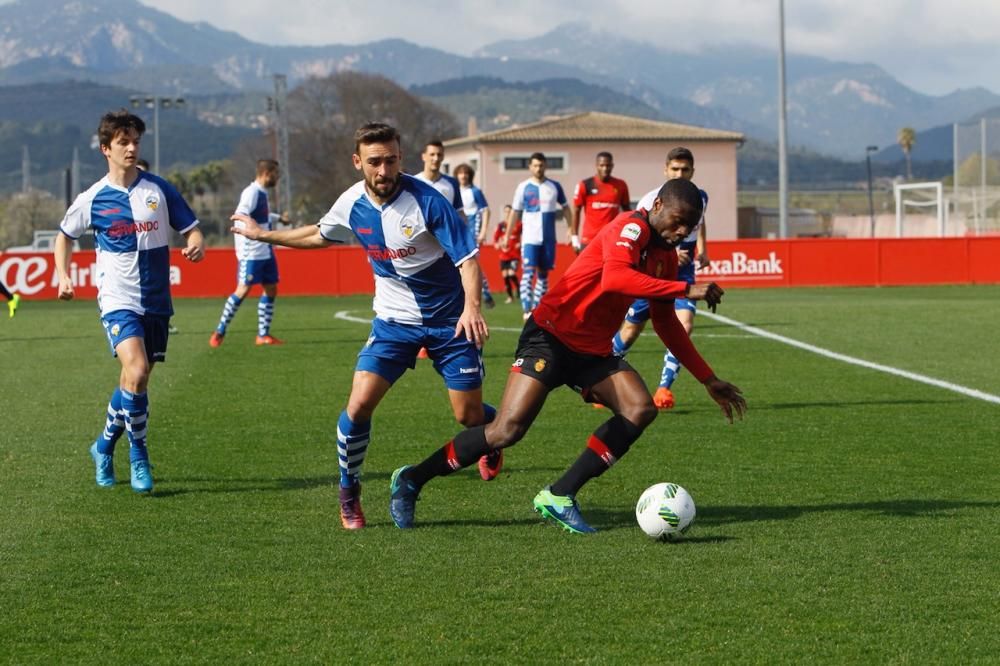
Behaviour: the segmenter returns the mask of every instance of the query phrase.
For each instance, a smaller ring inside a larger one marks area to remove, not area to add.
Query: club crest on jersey
[[[636,242],[640,237],[641,233],[641,227],[635,223],[628,223],[622,228],[620,236]]]
[[[415,231],[415,225],[411,222],[407,220],[401,221],[401,229],[403,233],[408,239],[412,237]]]
[[[535,372],[540,373],[545,369],[546,363],[545,359],[539,359],[534,363],[534,368]]]
[[[155,194],[151,194],[146,197],[145,202],[146,206],[152,211],[156,211],[158,207],[159,203],[159,198]]]

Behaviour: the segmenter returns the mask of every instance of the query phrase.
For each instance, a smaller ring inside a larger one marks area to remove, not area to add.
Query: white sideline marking
[[[923,375],[845,355],[780,335],[709,312],[699,312],[699,314],[749,333],[779,342],[835,360],[901,377],[951,391],[970,397],[993,403],[1000,404],[1000,396],[995,395]]]

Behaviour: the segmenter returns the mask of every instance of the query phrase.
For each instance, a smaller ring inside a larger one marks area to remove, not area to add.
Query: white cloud
[[[692,50],[731,43],[747,43],[770,49],[776,48],[778,24],[777,0],[510,0],[502,3],[386,0],[361,6],[341,0],[284,0],[278,4],[261,0],[173,0],[163,4],[143,1],[186,21],[205,21],[262,43],[308,45],[366,42],[394,37],[464,55],[496,40],[537,36],[566,21],[588,21],[597,27],[679,50]],[[847,3],[842,0],[786,0],[786,44],[789,51],[854,62],[873,62],[921,92],[940,93],[981,84],[1000,93],[1000,77],[995,42],[1000,30],[1000,3],[993,0],[889,0]]]

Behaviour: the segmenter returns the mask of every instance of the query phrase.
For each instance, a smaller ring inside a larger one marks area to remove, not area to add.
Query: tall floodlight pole
[[[143,105],[153,110],[153,128],[154,156],[153,173],[160,174],[160,161],[159,112],[161,105],[164,109],[184,107],[185,99],[180,97],[175,98],[169,97],[161,97],[157,95],[151,95],[149,96],[134,96],[130,97],[130,102],[133,108],[138,108]]]
[[[286,112],[287,84],[286,76],[282,74],[274,74],[276,131],[278,159],[281,166],[281,177],[278,184],[278,198],[281,212],[290,214],[292,195],[292,182],[289,157],[288,117]]]
[[[875,222],[873,198],[873,184],[871,164],[871,153],[879,151],[877,146],[870,145],[866,147],[866,157],[868,188],[868,197],[870,220],[870,237],[875,238]]]
[[[23,145],[22,148],[22,193],[28,193],[31,189],[31,185],[30,170],[31,170],[29,149],[27,145]]]
[[[785,239],[788,235],[788,188],[786,90],[785,55],[784,0],[779,0],[779,77],[778,128],[778,158],[779,180],[779,237]]]
[[[982,219],[985,223],[987,202],[986,200],[987,186],[987,131],[986,118],[984,115],[980,122],[980,151],[981,183],[980,189],[981,191],[981,200],[980,211],[982,211]]]

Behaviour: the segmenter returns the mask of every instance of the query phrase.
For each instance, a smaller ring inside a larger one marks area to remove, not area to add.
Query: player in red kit
[[[572,217],[570,224],[570,243],[578,253],[596,237],[597,233],[621,213],[631,209],[629,190],[626,181],[611,176],[614,166],[612,153],[604,151],[596,155],[596,175],[579,182],[575,191],[571,209]]]
[[[718,378],[697,351],[674,313],[673,298],[701,299],[714,309],[724,293],[715,283],[691,284],[678,280],[676,247],[701,219],[703,204],[699,189],[687,180],[673,179],[662,187],[651,209],[621,214],[593,240],[566,272],[560,282],[544,296],[524,326],[496,420],[462,432],[421,463],[396,469],[391,478],[390,514],[398,528],[413,527],[415,503],[423,486],[432,478],[446,475],[472,464],[492,450],[511,446],[523,438],[552,390],[564,384],[578,391],[586,401],[601,401],[615,413],[592,433],[583,452],[561,477],[534,497],[535,510],[573,533],[595,532],[582,518],[575,496],[582,486],[620,459],[658,414],[650,394],[639,374],[624,360],[612,354],[611,339],[634,297],[649,298],[654,329],[721,407],[726,419],[741,418],[747,406],[739,388]]]
[[[511,303],[519,298],[518,270],[521,250],[520,248],[521,222],[517,222],[509,235],[505,234],[507,226],[506,220],[509,216],[511,208],[509,204],[504,207],[504,215],[497,227],[493,240],[498,252],[498,257],[507,295],[506,303]]]

